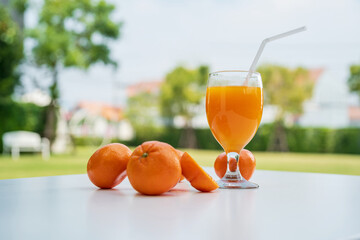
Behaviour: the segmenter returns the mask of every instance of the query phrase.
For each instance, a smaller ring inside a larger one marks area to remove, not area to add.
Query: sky
[[[212,71],[231,69],[248,70],[262,40],[267,37],[305,25],[308,31],[269,43],[264,50],[259,63],[274,63],[290,67],[325,68],[333,77],[328,81],[336,81],[338,84],[322,84],[331,86],[341,86],[345,89],[349,66],[360,62],[360,0],[304,0],[300,1],[286,0],[202,0],[196,1],[184,0],[180,1],[166,0],[110,0],[116,7],[113,18],[124,22],[120,39],[111,43],[111,55],[119,64],[118,70],[99,64],[86,71],[71,69],[63,70],[60,74],[61,106],[70,109],[83,100],[104,102],[116,105],[123,105],[125,101],[125,87],[135,82],[157,80],[163,79],[166,74],[178,65],[196,67],[201,64],[209,65]],[[37,70],[30,69],[22,80],[29,91],[33,87],[31,79],[37,78],[43,86],[48,82],[48,76]],[[25,15],[26,26],[36,25],[36,13],[34,6]]]

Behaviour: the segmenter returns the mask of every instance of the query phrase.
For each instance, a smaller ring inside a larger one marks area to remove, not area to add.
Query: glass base
[[[238,171],[234,172],[229,172],[221,179],[217,181],[219,188],[224,189],[248,189],[259,188],[259,185],[255,183],[248,181],[242,177]]]

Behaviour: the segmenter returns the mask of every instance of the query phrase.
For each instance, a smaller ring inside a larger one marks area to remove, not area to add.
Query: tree
[[[83,69],[87,69],[97,62],[116,66],[116,63],[111,59],[108,45],[108,41],[119,38],[119,30],[122,24],[111,20],[111,15],[115,7],[104,0],[45,0],[39,15],[39,21],[37,27],[28,31],[28,37],[34,41],[34,46],[32,50],[33,60],[37,66],[44,66],[51,73],[52,79],[49,89],[51,101],[47,109],[47,114],[45,130],[45,136],[53,141],[55,137],[57,102],[59,97],[58,80],[59,71],[63,68],[73,67]]]
[[[127,107],[126,116],[129,120],[134,128],[137,135],[137,139],[142,139],[142,141],[150,140],[160,132],[159,126],[160,125],[156,120],[159,116],[159,101],[158,97],[155,93],[147,92],[143,92],[136,95],[130,97],[127,101]]]
[[[22,35],[17,24],[12,20],[9,13],[6,8],[0,5],[0,100],[2,101],[6,99],[8,100],[13,93],[15,88],[19,83],[19,79],[20,75],[17,68],[21,61],[23,56],[23,52]]]
[[[348,84],[350,91],[356,93],[360,96],[360,65],[352,65],[350,68],[350,76],[348,80]]]
[[[309,75],[309,71],[300,67],[293,69],[275,65],[263,65],[258,68],[258,72],[260,72],[263,80],[264,98],[264,104],[270,104],[278,107],[278,111],[275,120],[274,132],[268,148],[273,151],[287,151],[288,148],[284,126],[284,119],[287,114],[301,114],[303,111],[303,102],[311,97],[313,92],[314,82]]]
[[[207,78],[208,78],[208,66],[201,66],[196,69],[187,69],[184,67],[180,66],[168,73],[160,91],[160,98],[161,114],[167,121],[169,126],[174,126],[174,118],[177,116],[181,116],[185,122],[185,127],[180,140],[180,146],[185,147],[196,147],[196,137],[192,125],[192,120],[196,114],[197,107],[201,102],[205,95]]]

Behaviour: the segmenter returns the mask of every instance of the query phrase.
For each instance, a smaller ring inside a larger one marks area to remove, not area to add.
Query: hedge
[[[2,149],[2,135],[6,132],[20,130],[36,132],[42,134],[44,129],[45,121],[45,107],[40,107],[34,104],[30,103],[23,103],[15,102],[11,100],[7,100],[5,101],[0,101],[0,149]]]
[[[327,128],[308,128],[296,126],[294,127],[289,127],[285,129],[290,152],[301,152],[334,153],[360,154],[360,128],[329,129]],[[164,129],[150,136],[142,135],[138,134],[136,138],[128,142],[121,141],[122,143],[133,146],[136,146],[145,141],[152,140],[157,140],[166,142],[175,147],[179,147],[178,143],[180,138],[182,129],[171,128],[167,129]],[[273,125],[271,124],[261,125],[253,139],[246,147],[248,149],[254,151],[266,151],[268,147],[270,137],[273,132]],[[212,149],[221,150],[221,146],[217,143],[209,129],[196,129],[195,132],[198,143],[198,148],[205,149]],[[95,142],[100,143],[102,139],[99,139]],[[113,142],[119,142],[119,140],[113,140]],[[82,140],[83,145],[86,141]],[[88,142],[92,142],[89,139]]]

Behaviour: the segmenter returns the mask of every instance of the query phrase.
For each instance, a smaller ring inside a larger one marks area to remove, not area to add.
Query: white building
[[[350,96],[345,80],[337,78],[337,74],[329,70],[325,70],[321,75],[316,85],[315,86],[312,99],[304,103],[304,114],[300,117],[298,122],[300,126],[315,127],[342,128],[352,126],[360,126],[360,116],[356,113],[360,110],[357,101],[351,101],[351,94]]]
[[[123,113],[122,109],[117,107],[111,106],[107,104],[96,102],[87,102],[83,101],[85,102],[80,102],[72,112],[69,118],[69,125],[71,134],[78,137],[97,137],[105,139],[111,139],[116,138],[122,140],[131,140],[134,136],[134,131],[131,125],[127,120],[123,118]]]

